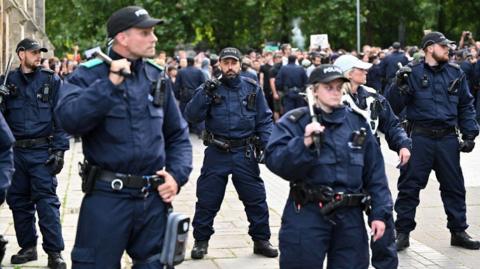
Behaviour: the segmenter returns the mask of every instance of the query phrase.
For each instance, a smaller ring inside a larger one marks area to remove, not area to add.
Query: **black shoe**
[[[257,254],[262,255],[266,257],[270,257],[273,258],[278,256],[278,250],[274,248],[268,240],[257,240],[259,241],[254,241],[254,251],[253,249],[254,254]]]
[[[208,241],[195,241],[193,248],[191,252],[191,258],[194,259],[203,259],[204,257],[208,252]]]
[[[398,233],[396,237],[396,245],[397,251],[401,251],[410,246],[409,239],[409,234],[405,233]]]
[[[38,259],[37,254],[36,246],[28,248],[23,248],[16,254],[11,256],[11,264],[23,264],[30,261],[36,260]]]
[[[466,249],[470,249],[475,250],[480,249],[480,242],[478,241],[473,240],[471,236],[469,235],[464,231],[462,232],[451,232],[451,245],[454,246],[458,246]]]
[[[0,267],[1,269],[1,264],[5,255],[6,251],[6,246],[8,243],[8,242],[1,234],[0,236]]]
[[[48,267],[51,269],[66,269],[66,264],[62,256],[59,252],[49,252],[48,255]]]

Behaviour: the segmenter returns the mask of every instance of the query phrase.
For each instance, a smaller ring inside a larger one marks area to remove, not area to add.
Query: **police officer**
[[[379,140],[377,132],[378,130],[385,134],[385,138],[391,149],[399,154],[400,166],[406,165],[410,157],[411,141],[402,127],[401,127],[398,119],[393,112],[387,100],[374,89],[364,85],[368,71],[372,66],[372,64],[364,62],[351,55],[342,55],[334,62],[351,82],[345,83],[344,88],[343,102],[364,118],[369,124],[373,134]],[[371,242],[372,254],[372,263],[375,268],[380,268],[385,269],[398,267],[398,260],[395,242],[394,227],[393,218],[389,218],[386,223],[386,230],[384,236],[379,240],[375,242]]]
[[[14,170],[14,162],[13,151],[12,147],[14,143],[15,139],[4,118],[2,113],[0,116],[0,205],[2,205],[5,201],[8,187],[10,186],[11,180]],[[4,257],[6,249],[6,244],[9,242],[0,234],[0,265]]]
[[[52,70],[40,68],[41,52],[48,52],[36,40],[25,38],[17,44],[16,51],[20,61],[20,67],[10,73],[7,80],[10,93],[4,100],[3,107],[5,118],[16,140],[14,151],[15,165],[15,171],[7,197],[7,203],[12,211],[17,240],[21,250],[11,257],[11,264],[21,264],[37,259],[37,235],[35,227],[35,210],[38,214],[40,230],[43,236],[43,248],[48,255],[48,267],[53,268],[67,268],[60,252],[65,248],[62,236],[59,211],[60,203],[56,193],[57,181],[55,175],[62,171],[64,151],[69,148],[68,136],[59,126],[55,119],[53,110],[58,101],[61,80]]]
[[[206,134],[203,141],[207,146],[201,174],[197,182],[197,200],[193,222],[193,235],[195,239],[195,243],[191,253],[192,259],[201,259],[207,254],[208,242],[214,232],[213,225],[214,218],[221,206],[230,173],[233,183],[244,206],[250,224],[249,233],[254,242],[254,253],[270,257],[275,257],[279,254],[270,243],[269,215],[264,184],[261,178],[257,161],[263,160],[261,152],[266,144],[272,128],[271,112],[266,103],[262,90],[256,82],[248,78],[239,76],[241,55],[239,49],[229,47],[222,50],[219,56],[222,77],[218,84],[210,81],[198,89],[193,98],[187,105],[185,111],[186,119],[191,122],[199,122],[205,120],[206,126]]]
[[[108,36],[114,41],[109,54],[113,61],[109,64],[97,59],[92,60],[79,67],[62,87],[64,92],[56,109],[60,123],[67,132],[82,136],[85,161],[82,166],[82,187],[86,193],[82,202],[74,247],[71,253],[73,268],[119,268],[122,254],[126,250],[133,260],[133,268],[164,268],[159,259],[163,243],[169,203],[173,201],[181,186],[186,183],[191,169],[192,155],[187,125],[177,107],[170,83],[156,82],[163,78],[161,69],[145,57],[154,57],[157,38],[153,28],[163,20],[151,18],[145,9],[135,6],[128,6],[113,13],[107,23]]]
[[[185,108],[186,104],[190,101],[193,96],[194,92],[201,84],[205,82],[205,76],[201,70],[194,66],[194,58],[192,54],[187,57],[187,67],[179,69],[175,82],[175,91],[177,98],[180,102],[179,101],[180,110],[183,115]],[[189,124],[190,128],[190,131],[200,136],[204,128],[202,122],[197,124]]]
[[[278,91],[282,91],[284,94],[282,101],[283,108],[285,113],[293,109],[300,107],[305,106],[305,102],[304,98],[299,94],[304,91],[306,82],[308,78],[306,72],[304,68],[296,64],[296,56],[291,54],[288,58],[288,64],[283,66],[281,68],[276,76],[275,82],[276,90]]]
[[[386,87],[388,86],[394,77],[396,72],[399,68],[399,62],[402,66],[408,64],[409,60],[408,59],[403,51],[401,51],[401,46],[400,42],[394,42],[392,45],[392,49],[391,53],[386,56],[380,63],[379,70],[381,75],[384,79]]]
[[[313,71],[308,82],[312,84],[315,104],[311,104],[313,115],[309,116],[309,108],[305,107],[293,110],[283,116],[274,127],[266,149],[266,164],[269,169],[284,179],[290,181],[291,190],[284,209],[279,235],[280,257],[280,268],[322,268],[325,257],[328,254],[328,268],[368,268],[369,263],[367,235],[363,219],[362,209],[369,200],[367,195],[361,192],[365,189],[371,196],[371,223],[373,240],[379,240],[383,235],[386,221],[391,217],[392,201],[385,173],[382,155],[365,119],[341,104],[343,82],[349,81],[343,76],[341,69],[333,65],[323,64]],[[312,122],[313,117],[317,122]]]
[[[401,172],[398,182],[399,193],[395,205],[397,216],[395,224],[397,232],[397,249],[402,250],[409,246],[409,234],[415,227],[415,212],[419,202],[419,191],[426,187],[431,170],[435,171],[439,182],[441,195],[448,221],[447,227],[451,233],[451,245],[471,249],[480,249],[480,242],[472,239],[465,231],[468,226],[466,221],[465,186],[460,164],[460,152],[471,152],[475,145],[474,140],[479,132],[478,126],[475,120],[475,111],[473,107],[473,99],[470,93],[463,71],[455,64],[449,63],[449,46],[451,42],[441,32],[431,32],[423,37],[421,45],[425,53],[425,59],[399,69],[396,76],[396,82],[391,85],[389,101],[398,105],[406,107],[406,117],[409,122],[412,141],[412,158],[406,166],[401,168]],[[460,144],[456,132],[456,126],[462,134],[462,140]]]

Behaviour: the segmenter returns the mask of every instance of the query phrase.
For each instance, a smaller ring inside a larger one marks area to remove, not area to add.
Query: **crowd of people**
[[[322,268],[326,256],[329,268],[369,268],[368,236],[363,219],[365,210],[371,230],[372,265],[376,268],[398,268],[397,252],[409,247],[410,232],[415,229],[415,214],[420,192],[426,186],[431,169],[436,173],[451,235],[451,245],[469,249],[480,249],[480,244],[467,233],[465,189],[460,163],[460,152],[472,152],[479,130],[477,100],[480,83],[480,65],[477,60],[480,43],[474,41],[471,32],[464,31],[457,47],[440,32],[427,32],[418,46],[405,47],[395,41],[387,50],[365,45],[361,52],[315,48],[307,52],[294,49],[290,44],[283,44],[275,51],[241,51],[233,47],[223,48],[217,55],[209,51],[178,50],[171,57],[165,52],[155,53],[157,38],[153,29],[164,22],[151,16],[142,7],[130,6],[113,12],[107,23],[107,31],[111,44],[107,54],[111,59],[92,59],[79,63],[75,60],[41,59],[39,55],[47,50],[30,37],[21,41],[15,49],[21,65],[10,73],[1,90],[2,115],[0,119],[1,201],[6,200],[13,214],[16,234],[21,250],[11,257],[11,264],[21,264],[37,259],[35,217],[37,211],[49,268],[67,268],[61,253],[64,247],[59,216],[60,203],[56,193],[56,175],[62,170],[64,151],[68,150],[68,135],[82,137],[84,158],[80,173],[84,195],[80,212],[74,248],[71,254],[73,268],[119,268],[124,250],[131,256],[135,268],[161,268],[171,264],[160,255],[166,244],[164,234],[172,203],[192,171],[192,148],[189,131],[201,137],[206,147],[203,165],[197,183],[195,214],[192,222],[194,242],[190,257],[202,260],[208,253],[209,240],[214,233],[213,222],[222,202],[230,175],[247,215],[254,253],[271,258],[280,255],[280,268]],[[259,163],[265,163],[270,170],[290,183],[290,193],[285,205],[279,236],[279,252],[270,242],[269,214],[264,183],[260,175]],[[399,157],[398,198],[393,202],[388,185],[378,132],[384,133],[387,144]]]

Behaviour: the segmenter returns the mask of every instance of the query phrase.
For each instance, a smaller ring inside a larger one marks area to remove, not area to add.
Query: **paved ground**
[[[417,213],[417,228],[412,234],[411,247],[400,254],[400,268],[477,268],[480,261],[480,251],[471,251],[449,246],[450,235],[446,227],[446,219],[439,195],[437,182],[433,173],[428,186],[421,196],[422,201]],[[190,261],[189,254],[194,239],[190,236],[189,240],[187,260],[176,268],[201,269],[218,268],[259,268],[263,269],[278,268],[278,259],[267,259],[252,254],[252,243],[247,233],[248,225],[243,207],[233,187],[229,184],[223,205],[215,221],[215,233],[210,242],[209,254],[203,261]],[[80,203],[83,195],[80,189],[80,182],[77,164],[82,158],[81,145],[71,143],[71,150],[67,152],[65,168],[59,176],[58,194],[62,203],[62,215],[63,231],[66,247],[64,254],[70,265],[70,252],[73,244]],[[468,215],[470,226],[469,233],[476,238],[480,238],[480,179],[480,169],[476,169],[480,158],[480,147],[477,147],[472,154],[462,155],[462,161],[467,188],[467,195]],[[278,246],[278,233],[281,215],[288,191],[288,183],[280,179],[262,167],[262,176],[265,181],[270,212],[270,218],[272,234],[272,244]],[[203,158],[203,146],[197,138],[192,136],[192,141],[194,145],[194,170],[189,181],[175,201],[174,206],[177,211],[193,216],[194,210],[196,180],[199,174]],[[10,256],[19,250],[16,240],[10,210],[4,205],[0,210],[0,232],[4,233],[10,242],[8,248],[6,257],[3,262],[4,268],[44,268],[47,262],[46,255],[39,246],[39,260],[26,264],[21,267],[12,267],[9,263]],[[387,172],[393,195],[396,196],[396,180],[399,172],[395,168],[397,161],[395,154],[384,148]],[[124,268],[130,268],[128,256],[124,256]]]

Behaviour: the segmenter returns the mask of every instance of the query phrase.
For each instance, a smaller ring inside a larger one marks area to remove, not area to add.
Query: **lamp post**
[[[356,17],[357,35],[357,53],[360,53],[361,40],[360,33],[360,0],[357,0],[356,3],[356,11],[357,17]]]

